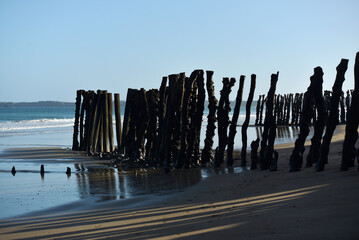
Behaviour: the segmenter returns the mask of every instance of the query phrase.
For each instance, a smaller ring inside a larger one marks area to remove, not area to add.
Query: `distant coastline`
[[[6,108],[25,107],[74,107],[76,103],[72,102],[68,102],[50,101],[39,101],[37,102],[0,102],[0,107]]]
[[[75,102],[71,102],[51,101],[39,101],[37,102],[0,102],[0,108],[7,108],[26,107],[75,107]],[[123,108],[124,109],[126,102],[123,100],[120,101],[121,108]],[[230,101],[231,108],[233,109],[235,105],[235,101]],[[245,108],[246,102],[246,101],[242,101],[241,106]],[[255,99],[252,103],[252,106],[256,106],[257,102]],[[206,108],[208,104],[206,100],[205,105]]]

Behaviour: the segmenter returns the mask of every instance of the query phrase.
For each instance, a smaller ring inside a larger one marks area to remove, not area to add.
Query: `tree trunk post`
[[[252,73],[251,78],[250,90],[249,95],[246,104],[246,115],[245,120],[243,124],[241,129],[242,135],[242,142],[241,161],[241,166],[246,166],[246,162],[247,144],[247,129],[249,125],[251,110],[252,100],[253,102],[253,97],[256,85],[256,75]]]
[[[355,61],[354,70],[354,78],[355,84],[351,102],[350,109],[347,119],[347,123],[345,131],[345,137],[343,145],[341,166],[339,170],[346,171],[350,167],[354,167],[355,155],[355,144],[358,138],[358,132],[357,130],[359,122],[359,110],[358,112],[359,106],[359,52],[357,52]]]
[[[330,144],[335,128],[339,121],[339,111],[338,107],[342,93],[342,86],[345,79],[345,73],[348,67],[348,59],[342,59],[336,69],[337,71],[336,79],[332,88],[332,96],[330,100],[329,107],[329,115],[327,121],[325,134],[323,138],[323,142],[321,146],[319,158],[317,159],[316,170],[319,171],[324,171],[324,165],[328,163],[328,157]]]
[[[207,117],[207,122],[206,136],[204,144],[204,147],[202,151],[202,166],[206,166],[213,161],[213,149],[212,151],[213,143],[213,137],[215,133],[216,125],[215,126],[216,121],[216,117],[217,105],[218,101],[215,96],[214,90],[214,86],[212,78],[213,76],[213,71],[206,71],[207,77],[206,85],[208,96],[208,105],[209,113]]]

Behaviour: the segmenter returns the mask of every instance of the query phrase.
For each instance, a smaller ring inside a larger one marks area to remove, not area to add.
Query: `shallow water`
[[[155,196],[180,191],[187,187],[197,183],[203,179],[214,174],[223,174],[247,171],[240,168],[215,170],[211,169],[203,169],[177,170],[167,174],[157,171],[147,171],[123,172],[113,167],[108,167],[98,170],[84,165],[59,162],[53,160],[42,163],[43,159],[0,159],[0,219],[58,206],[85,199],[95,202],[123,199],[129,199],[146,194],[151,194]],[[0,137],[0,152],[8,148],[35,147],[56,147],[67,148],[71,147],[72,131],[51,132],[35,134]],[[278,127],[276,143],[294,142],[298,133],[298,127]],[[252,140],[261,136],[262,127],[248,127],[248,146]],[[239,149],[241,141],[240,127],[238,127],[235,142],[235,148]],[[45,173],[42,177],[39,171],[41,163],[45,165]],[[16,167],[17,173],[12,177],[11,170],[12,166]],[[65,173],[67,167],[71,168],[72,173],[69,177]],[[204,139],[205,125],[202,129],[202,139]]]

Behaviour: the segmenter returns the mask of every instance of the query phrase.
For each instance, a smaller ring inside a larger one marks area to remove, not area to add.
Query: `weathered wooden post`
[[[108,95],[107,91],[104,91],[103,94],[104,101],[102,106],[103,112],[103,116],[102,114],[103,120],[103,138],[104,148],[104,152],[108,153],[110,152],[109,135],[109,112],[108,105],[109,107],[108,100]],[[111,116],[112,118],[112,115]]]
[[[214,167],[218,169],[223,162],[224,160],[224,154],[225,148],[227,144],[227,131],[229,123],[229,118],[228,113],[230,112],[230,108],[229,95],[231,91],[231,89],[235,83],[235,78],[223,78],[223,87],[221,91],[221,94],[218,106],[217,116],[218,118],[218,146],[216,149],[214,163]]]
[[[275,120],[273,116],[273,111],[274,97],[276,89],[276,85],[278,80],[279,71],[277,74],[272,74],[271,77],[271,85],[267,95],[266,112],[264,124],[264,128],[262,137],[260,153],[259,162],[260,160],[260,168],[261,170],[265,170],[269,168],[272,157],[272,156],[274,149],[273,144],[274,146],[274,142],[276,126]]]
[[[317,95],[315,99],[319,102],[317,106],[323,108],[319,111],[324,112],[324,109],[322,101],[322,88],[322,81],[323,72],[320,66],[314,69],[314,74],[310,78],[311,82],[305,94],[304,93],[303,107],[300,124],[300,132],[298,137],[295,143],[295,146],[290,157],[290,163],[289,161],[290,168],[290,172],[300,171],[302,166],[303,160],[303,154],[305,150],[304,143],[310,131],[309,129],[309,125],[312,118],[313,108],[313,103],[314,95]],[[320,131],[317,126],[316,135],[316,139],[314,139],[314,143],[317,148],[319,152],[320,145],[321,135],[319,139],[318,135]],[[317,144],[318,138],[319,140],[319,147]],[[320,116],[322,117],[322,113]]]
[[[127,92],[125,109],[124,116],[122,131],[121,142],[120,150],[120,154],[127,154],[126,151],[126,145],[128,145],[126,141],[127,141],[127,135],[129,130],[130,116],[131,108],[131,104],[133,105],[133,97],[136,93],[136,90],[134,89],[129,88]]]
[[[340,116],[340,121],[341,123],[345,123],[346,119],[345,116],[346,115],[345,112],[345,106],[344,102],[345,102],[344,92],[342,91],[340,98],[340,107],[341,111]]]
[[[348,115],[346,128],[345,131],[345,137],[343,145],[341,166],[339,170],[345,171],[350,167],[354,167],[355,155],[355,144],[358,138],[358,130],[357,132],[359,121],[359,64],[359,52],[357,52],[355,61],[354,70],[354,79],[355,83],[354,85],[354,89],[351,102],[350,111]]]
[[[259,125],[263,125],[262,119],[263,121],[263,114],[264,104],[266,103],[267,99],[266,99],[264,94],[263,93],[262,98],[260,110],[260,116]]]
[[[260,94],[257,101],[256,110],[256,117],[255,124],[256,126],[259,125],[259,115],[261,103],[261,96]]]
[[[258,151],[260,140],[260,138],[256,137],[258,138],[254,141],[252,141],[250,147],[251,145],[251,165],[250,169],[252,170],[257,169],[258,157]]]
[[[107,95],[108,101],[108,115],[109,133],[109,146],[110,152],[113,152],[114,150],[114,146],[113,129],[113,117],[112,119],[113,113],[113,106],[112,93],[108,93]]]
[[[143,158],[145,148],[144,144],[145,138],[145,134],[148,127],[149,116],[147,100],[146,95],[146,90],[142,88],[137,92],[137,95],[135,101],[135,108],[133,112],[132,111],[134,117],[135,123],[135,160],[142,160]]]
[[[350,91],[348,89],[346,93],[347,94],[346,97],[345,101],[346,109],[346,123],[348,120],[349,116],[348,116],[350,111],[350,107],[351,101]]]
[[[98,148],[99,137],[101,128],[102,120],[101,113],[102,93],[101,95],[102,91],[98,89],[97,94],[97,99],[95,116],[94,123],[94,131],[93,138],[92,153],[96,153]]]
[[[167,98],[168,96],[166,92],[167,78],[168,77],[163,77],[161,83],[159,94],[158,113],[158,120],[157,137],[156,144],[155,157],[156,161],[159,166],[163,166],[164,153],[163,149],[164,143],[164,126],[165,122],[164,122],[166,111]]]
[[[79,137],[79,149],[77,150],[82,150],[84,143],[84,115],[86,106],[85,97],[85,91],[83,90],[81,90],[82,101],[80,113],[79,131],[80,132]]]
[[[90,131],[92,112],[92,100],[94,92],[92,91],[86,91],[84,95],[85,109],[86,113],[85,117],[84,132],[84,138],[82,150],[85,151],[87,151],[88,150],[88,146],[90,142]]]
[[[181,143],[183,119],[183,102],[185,90],[185,81],[186,77],[184,72],[179,74],[178,80],[176,81],[175,86],[174,93],[176,97],[175,100],[173,107],[174,107],[173,114],[174,114],[173,123],[174,128],[173,129],[173,138],[171,141],[171,158],[173,159],[173,163],[174,167],[179,168],[181,164],[177,163],[177,161],[183,161],[177,157],[181,154]]]
[[[115,115],[116,131],[116,135],[117,147],[118,151],[119,151],[121,144],[121,132],[122,134],[121,127],[121,112],[120,99],[120,95],[119,93],[115,93],[114,95],[115,109]]]
[[[327,115],[326,114],[326,110],[325,108],[323,94],[322,95],[323,72],[320,67],[316,68],[317,74],[313,75],[316,79],[311,80],[316,84],[313,84],[313,97],[316,108],[318,113],[316,121],[314,127],[314,134],[311,140],[311,145],[306,160],[306,167],[311,167],[313,163],[318,161],[320,154],[321,143],[324,129]]]
[[[235,105],[233,113],[232,120],[230,124],[228,137],[227,144],[228,144],[227,149],[227,167],[229,167],[233,166],[233,159],[234,139],[237,132],[236,127],[237,129],[237,124],[241,105],[242,99],[245,77],[246,76],[242,75],[240,76],[239,87],[237,93]]]
[[[215,132],[216,127],[215,125],[216,121],[216,117],[217,105],[218,101],[215,96],[214,90],[214,86],[212,78],[213,76],[213,71],[206,71],[207,78],[206,85],[208,96],[208,105],[209,113],[207,117],[207,122],[206,137],[204,143],[204,147],[202,151],[202,166],[207,166],[208,163],[212,163],[213,159],[213,149],[212,151],[213,143],[213,139]]]
[[[342,94],[342,86],[345,79],[345,73],[348,67],[348,59],[342,59],[336,69],[337,71],[335,82],[332,88],[333,89],[332,94],[329,105],[329,116],[327,120],[326,129],[325,134],[323,138],[323,142],[321,146],[319,158],[317,159],[316,170],[319,171],[324,171],[324,165],[328,163],[328,156],[330,143],[335,129],[338,123],[339,109],[338,109],[340,98]]]
[[[241,166],[246,166],[246,162],[247,142],[247,129],[249,125],[251,111],[251,107],[253,99],[253,97],[256,85],[256,75],[252,73],[251,78],[250,90],[249,95],[246,104],[246,115],[245,120],[242,126],[241,133],[242,131],[242,142],[241,161]]]
[[[91,107],[91,111],[89,125],[89,141],[87,149],[87,154],[92,156],[93,152],[94,138],[96,125],[97,111],[98,103],[97,105],[98,99],[98,94],[94,92],[92,92]]]
[[[147,139],[145,148],[146,154],[146,160],[148,164],[153,165],[154,155],[156,143],[156,138],[158,111],[158,103],[159,93],[157,89],[152,89],[146,92],[146,96],[147,100],[149,117],[148,126],[146,134],[146,139]]]
[[[78,133],[79,135],[79,117],[80,113],[81,97],[81,91],[83,90],[77,90],[76,104],[75,115],[74,130],[73,135],[73,139],[72,150],[78,150],[79,148]]]
[[[171,74],[173,75],[169,75],[169,92],[166,110],[165,122],[164,127],[164,143],[163,147],[164,155],[164,166],[165,172],[168,172],[170,168],[172,158],[171,153],[171,143],[173,136],[173,131],[174,126],[173,125],[175,114],[175,104],[177,96],[176,95],[176,88],[179,77],[179,74]]]
[[[203,115],[205,100],[206,95],[205,94],[204,74],[204,70],[194,70],[199,72],[196,81],[197,82],[198,96],[196,106],[196,110],[194,118],[195,128],[194,146],[193,157],[193,161],[192,159],[193,164],[198,165],[200,162],[200,142],[202,123],[203,119]]]

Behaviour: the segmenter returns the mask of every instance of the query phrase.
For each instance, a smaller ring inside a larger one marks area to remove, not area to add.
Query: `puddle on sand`
[[[68,164],[60,163],[45,164],[45,175],[40,175],[40,163],[28,162],[18,160],[17,162],[9,161],[0,162],[0,219],[14,216],[58,206],[85,199],[91,199],[95,202],[100,202],[121,199],[128,199],[146,194],[161,195],[181,191],[185,188],[195,184],[203,179],[212,175],[243,172],[242,168],[223,169],[199,168],[178,170],[174,170],[166,174],[161,169],[155,170],[136,170],[124,172],[112,167],[100,168],[93,168],[89,166],[76,164],[71,167],[72,174],[68,176],[64,173]],[[14,163],[16,166],[16,174],[13,176],[10,171]]]

